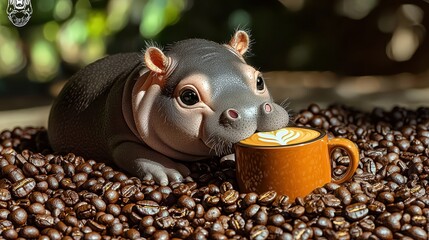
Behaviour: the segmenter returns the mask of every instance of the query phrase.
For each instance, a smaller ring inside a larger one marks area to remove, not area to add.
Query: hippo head
[[[262,73],[245,62],[243,55],[247,52],[249,45],[249,38],[247,33],[243,31],[237,31],[228,44],[219,44],[211,41],[200,39],[191,39],[178,42],[169,47],[165,53],[156,47],[147,47],[143,58],[147,69],[142,74],[145,83],[136,84],[134,91],[133,110],[137,129],[144,142],[157,151],[175,159],[188,160],[200,159],[215,155],[220,156],[232,153],[233,144],[248,137],[258,131],[272,131],[286,126],[289,121],[288,113],[284,108],[273,102],[265,83]]]

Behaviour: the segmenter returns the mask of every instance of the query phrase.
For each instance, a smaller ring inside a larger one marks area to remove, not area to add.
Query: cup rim
[[[241,142],[241,141],[236,143],[235,146],[245,147],[249,148],[262,149],[284,148],[294,147],[309,144],[315,142],[321,139],[326,136],[326,131],[324,131],[321,129],[311,127],[303,126],[288,126],[283,128],[302,128],[316,131],[320,133],[320,135],[319,136],[315,138],[304,142],[291,144],[287,145],[266,146],[251,145],[242,143]]]

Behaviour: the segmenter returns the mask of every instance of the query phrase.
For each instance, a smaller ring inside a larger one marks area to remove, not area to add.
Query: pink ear
[[[247,51],[249,47],[249,44],[250,40],[248,34],[244,31],[241,30],[237,31],[231,39],[229,43],[230,46],[234,49],[241,55],[245,54]]]
[[[152,71],[159,74],[165,74],[169,63],[169,60],[159,48],[154,47],[150,47],[146,49],[144,57],[144,61],[147,68]]]

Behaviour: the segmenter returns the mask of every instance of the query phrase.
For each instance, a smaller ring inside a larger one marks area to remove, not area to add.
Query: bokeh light
[[[16,73],[20,70],[25,66],[25,58],[21,49],[20,42],[17,32],[2,26],[0,26],[0,77]]]
[[[29,69],[28,74],[29,79],[40,82],[44,82],[49,80],[53,78],[57,74],[59,67],[59,58],[56,52],[53,44],[46,40],[41,38],[37,38],[31,46],[31,60]]]

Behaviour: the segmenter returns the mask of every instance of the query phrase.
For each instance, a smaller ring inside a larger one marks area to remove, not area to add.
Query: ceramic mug
[[[297,197],[304,197],[318,187],[330,182],[341,183],[350,179],[355,172],[359,161],[359,155],[357,146],[349,140],[344,138],[337,138],[329,139],[324,131],[318,129],[305,127],[289,127],[271,132],[256,133],[249,138],[239,142],[235,146],[236,168],[238,184],[241,191],[261,193],[270,190],[274,190],[281,194],[287,195],[291,202]],[[331,156],[332,152],[338,148],[344,149],[348,154],[350,161],[348,168],[345,174],[338,179],[332,178]]]

